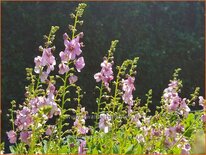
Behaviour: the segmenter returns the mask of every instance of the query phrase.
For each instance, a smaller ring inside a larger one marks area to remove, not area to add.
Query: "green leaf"
[[[63,145],[59,151],[59,153],[68,153],[68,149],[69,150],[67,145],[64,145],[64,147]]]
[[[133,152],[134,145],[133,144],[129,146],[126,150],[125,154],[132,154]]]
[[[119,146],[118,145],[114,145],[113,150],[114,155],[115,154],[119,154]]]
[[[13,153],[13,154],[17,153],[16,150],[15,146],[13,145],[14,146],[9,146],[11,153]]]
[[[92,151],[92,154],[98,154],[98,151],[95,147]]]

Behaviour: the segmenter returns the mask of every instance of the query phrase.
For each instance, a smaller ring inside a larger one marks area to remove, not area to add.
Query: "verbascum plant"
[[[94,75],[94,79],[97,83],[96,89],[98,94],[96,100],[97,110],[90,115],[81,104],[81,100],[83,96],[81,87],[76,84],[78,80],[78,75],[85,66],[83,47],[83,32],[77,32],[77,26],[83,25],[82,17],[86,4],[80,3],[71,17],[74,21],[74,25],[69,25],[69,31],[63,34],[63,41],[65,48],[59,52],[59,63],[53,54],[56,48],[53,44],[54,43],[55,35],[59,28],[58,26],[52,26],[49,35],[44,36],[45,41],[44,46],[39,46],[40,55],[34,58],[34,69],[30,68],[26,69],[29,85],[25,87],[25,100],[22,104],[18,104],[14,101],[11,102],[12,107],[10,111],[11,130],[6,133],[11,144],[10,149],[11,153],[26,154],[48,154],[52,153],[57,154],[114,154],[179,154],[204,153],[202,136],[197,136],[204,133],[204,124],[206,120],[205,109],[206,109],[204,97],[199,96],[199,86],[195,89],[190,98],[185,98],[181,96],[182,81],[178,76],[181,69],[176,69],[173,75],[173,79],[169,83],[167,88],[163,90],[163,94],[160,103],[152,103],[152,89],[146,95],[147,99],[145,102],[133,95],[136,88],[134,84],[136,76],[137,64],[139,59],[137,56],[132,60],[126,60],[120,65],[115,68],[114,64],[114,53],[119,40],[112,41],[110,49],[100,65],[101,69]],[[86,119],[91,116],[95,116],[93,126],[86,126]],[[202,110],[191,111],[191,107],[197,105],[202,106]],[[150,104],[157,104],[156,109],[154,114],[151,113]],[[71,103],[76,103],[76,106],[68,108]],[[200,149],[196,149],[197,144],[201,143]],[[74,124],[69,124],[67,120],[72,120]],[[57,75],[55,70],[58,70]],[[117,75],[113,74],[117,72]]]

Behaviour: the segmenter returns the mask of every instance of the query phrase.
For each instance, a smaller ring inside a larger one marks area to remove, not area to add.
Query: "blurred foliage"
[[[121,64],[124,59],[131,58],[136,56],[140,57],[136,79],[136,95],[143,99],[147,91],[151,88],[153,89],[153,108],[157,105],[163,90],[167,85],[175,68],[182,67],[181,77],[183,80],[184,89],[182,91],[183,95],[189,97],[189,94],[193,92],[196,86],[200,86],[202,96],[204,91],[204,2],[87,2],[88,6],[84,15],[84,22],[82,30],[85,34],[84,39],[85,46],[83,50],[83,54],[85,58],[86,66],[79,76],[79,84],[86,93],[84,97],[83,103],[90,112],[96,109],[94,88],[96,83],[92,76],[100,70],[100,64],[110,45],[111,40],[117,39],[120,41],[115,54],[115,63]],[[60,51],[64,49],[62,34],[68,31],[68,24],[72,22],[69,15],[78,4],[73,2],[2,2],[2,102],[3,114],[2,127],[3,141],[8,140],[5,136],[5,131],[10,129],[6,115],[12,99],[16,99],[17,103],[24,102],[24,88],[26,84],[25,75],[26,75],[25,68],[34,66],[33,60],[35,56],[39,55],[38,50],[39,45],[43,45],[43,35],[48,33],[52,25],[61,26],[57,34],[55,43],[56,47],[56,57]]]

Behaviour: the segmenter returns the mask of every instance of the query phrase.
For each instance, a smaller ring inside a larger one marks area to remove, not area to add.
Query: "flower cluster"
[[[68,72],[70,70],[69,65],[69,61],[74,60],[75,60],[75,66],[78,72],[81,72],[81,69],[83,69],[85,65],[84,58],[82,57],[78,57],[80,58],[76,59],[82,52],[81,48],[83,45],[78,41],[80,41],[80,37],[83,37],[83,33],[81,33],[75,38],[70,41],[68,40],[69,38],[66,32],[63,36],[65,48],[64,53],[62,50],[59,55],[61,59],[61,63],[59,65],[59,74],[64,74]]]
[[[122,89],[124,92],[123,96],[122,97],[123,101],[127,104],[128,104],[128,113],[129,115],[132,111],[133,101],[133,94],[132,94],[135,89],[134,84],[135,78],[130,76],[125,80],[126,79],[122,79],[122,85],[123,83]]]
[[[42,56],[38,56],[34,58],[35,66],[35,70],[34,68],[35,73],[39,74],[40,76],[41,81],[44,82],[47,78],[50,72],[54,70],[54,66],[56,65],[56,61],[55,58],[52,53],[52,48],[44,48],[43,51]]]
[[[98,82],[102,81],[107,89],[109,86],[109,82],[113,80],[114,77],[113,76],[112,63],[111,63],[106,60],[104,60],[101,64],[102,69],[100,69],[102,70],[94,75],[94,80],[95,78],[96,82]]]
[[[181,115],[187,116],[190,111],[190,109],[187,104],[187,99],[185,98],[182,99],[178,94],[177,89],[178,91],[178,81],[174,80],[175,81],[170,81],[172,82],[168,85],[169,87],[164,90],[164,92],[163,96],[165,101],[167,105],[168,110],[170,111],[174,111],[178,110],[179,111]]]
[[[76,117],[76,119],[74,123],[74,127],[76,128],[78,136],[79,135],[86,135],[84,134],[88,133],[89,130],[90,129],[85,126],[85,122],[87,111],[85,111],[85,108],[81,108],[80,113],[80,115]]]

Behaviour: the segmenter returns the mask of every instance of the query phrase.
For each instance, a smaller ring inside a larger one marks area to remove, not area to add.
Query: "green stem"
[[[64,83],[63,87],[64,87],[63,93],[61,94],[63,94],[62,98],[61,109],[62,113],[61,115],[63,116],[65,111],[64,110],[65,99],[66,93],[66,88],[67,80],[69,73],[68,71],[65,75]],[[58,123],[58,142],[57,144],[59,147],[62,139],[61,136],[62,135],[61,133],[62,129],[62,125],[63,121],[61,117],[60,118],[60,119]],[[75,32],[77,21],[77,17],[78,19],[77,13],[75,16],[74,27],[72,31],[72,39],[74,39]],[[58,154],[58,149],[57,152]],[[68,63],[69,65],[69,62]]]
[[[101,86],[99,92],[99,96],[97,105],[98,107],[97,106],[96,120],[95,125],[97,128],[98,124],[97,126],[98,122],[98,119],[100,111],[101,100],[102,98],[103,87],[103,83],[102,81]]]

